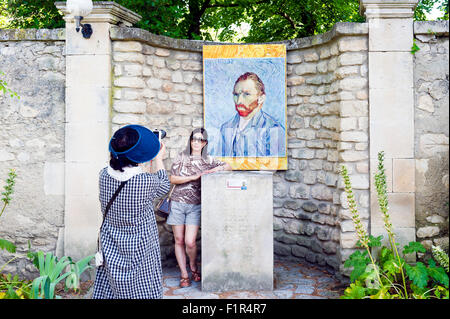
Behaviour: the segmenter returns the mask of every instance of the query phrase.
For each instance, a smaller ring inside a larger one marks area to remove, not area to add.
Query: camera
[[[159,140],[162,140],[166,135],[166,131],[158,129],[154,130],[153,129],[153,133],[157,136]]]

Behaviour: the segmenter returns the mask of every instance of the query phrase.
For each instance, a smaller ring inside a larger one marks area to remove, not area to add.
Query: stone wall
[[[356,236],[339,172],[342,164],[348,168],[362,220],[369,229],[370,216],[368,58],[368,23],[338,23],[326,34],[283,42],[287,48],[287,98],[288,170],[274,173],[274,250],[277,258],[308,261],[348,275],[341,263],[355,250]],[[16,168],[18,176],[13,200],[0,220],[0,235],[18,244],[19,254],[26,251],[29,238],[34,249],[64,254],[64,228],[68,223],[64,211],[64,194],[65,122],[65,31],[61,30],[0,30],[0,67],[10,88],[19,93],[21,100],[0,95],[0,187],[3,187],[9,168]],[[111,133],[126,124],[142,124],[152,128],[162,128],[168,132],[165,142],[169,150],[164,164],[169,170],[173,159],[185,146],[192,129],[203,125],[202,45],[210,42],[180,40],[154,35],[140,29],[112,26],[110,32],[112,47],[112,86]],[[434,24],[415,22],[415,38],[420,50],[414,54],[415,116],[416,218],[417,238],[427,246],[448,242],[448,68],[448,21]],[[158,218],[163,265],[174,264],[173,237],[170,227]],[[28,264],[23,258],[7,266],[6,271],[21,270]],[[10,256],[0,252],[0,265]]]
[[[368,120],[367,67],[367,26],[363,24],[339,23],[329,32],[317,36],[286,42],[287,50],[288,170],[277,172],[274,177],[274,220],[275,254],[281,257],[300,258],[337,270],[340,266],[341,253],[346,254],[355,244],[354,231],[348,210],[339,208],[342,187],[339,183],[340,163],[347,163],[359,201],[364,219],[368,219]],[[176,155],[185,148],[191,129],[203,125],[203,94],[201,45],[207,43],[171,39],[152,35],[144,30],[125,28],[112,28],[111,33],[113,41],[114,93],[112,121],[114,131],[124,124],[139,123],[152,128],[162,128],[169,132],[165,141],[169,155],[164,163],[168,169]],[[170,227],[160,221],[161,243],[164,263],[173,260],[173,238]]]
[[[448,20],[440,22],[416,22],[414,27],[416,44],[419,48],[414,58],[415,112],[415,147],[416,169],[415,179],[416,187],[420,191],[416,193],[416,231],[417,240],[430,250],[432,244],[439,245],[448,250],[449,204],[449,77],[449,53]]]
[[[13,241],[17,246],[17,256],[23,256],[28,249],[28,239],[34,250],[54,251],[58,249],[58,239],[64,226],[64,143],[65,55],[64,30],[0,30],[0,70],[6,74],[0,77],[7,82],[9,88],[18,93],[20,99],[0,94],[0,187],[2,191],[9,170],[15,167],[17,175],[14,194],[9,205],[0,219],[0,237]],[[6,272],[20,270],[19,275],[23,275],[33,268],[25,258],[21,257],[5,267]],[[0,253],[0,265],[4,264],[12,256]]]

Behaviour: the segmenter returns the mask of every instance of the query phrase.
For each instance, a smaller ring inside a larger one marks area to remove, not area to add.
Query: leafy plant
[[[411,48],[411,54],[414,54],[420,50],[421,49],[417,46],[416,41],[416,39],[413,39],[413,44]]]
[[[41,250],[37,254],[40,276],[34,279],[32,285],[32,298],[37,299],[51,299],[58,298],[58,296],[55,296],[55,288],[56,284],[65,278],[70,275],[70,272],[63,273],[64,269],[70,264],[70,260],[65,256],[59,260],[51,253],[44,254]]]
[[[383,216],[384,227],[388,233],[390,248],[381,244],[383,236],[375,237],[371,235],[369,236],[360,220],[349,177],[345,166],[342,167],[341,174],[344,180],[347,198],[358,238],[357,246],[365,249],[356,251],[344,262],[344,267],[353,267],[350,277],[351,284],[345,291],[341,299],[360,299],[364,298],[379,299],[406,299],[449,298],[448,288],[449,282],[448,271],[436,264],[435,260],[429,259],[426,266],[423,262],[418,262],[414,265],[408,264],[398,251],[395,236],[388,211],[388,202],[386,182],[386,177],[384,171],[384,152],[379,152],[378,157],[378,171],[375,176],[375,184],[377,191],[378,202]],[[422,253],[426,251],[422,244],[415,242],[411,242],[404,246],[402,252],[403,256],[410,254]],[[448,266],[448,255],[438,252],[439,257],[435,257],[441,265],[445,266],[445,259]],[[378,259],[374,259],[370,249],[374,247],[380,247]]]
[[[7,206],[11,200],[11,194],[13,193],[14,189],[16,174],[14,169],[11,169],[9,173],[6,181],[6,185],[4,187],[4,192],[2,192],[2,197],[1,199],[4,203],[3,207],[0,213],[0,217],[2,216]],[[0,249],[8,251],[10,253],[16,253],[16,246],[11,242],[5,239],[0,238]],[[8,264],[18,257],[13,257],[0,267],[0,274],[6,266]],[[3,286],[4,285],[0,286],[0,290],[3,290]]]
[[[11,274],[0,274],[0,299],[29,299],[31,291],[31,281],[27,280],[20,280],[16,274],[13,278]]]
[[[74,289],[75,291],[79,291],[80,287],[80,278],[82,273],[87,270],[93,268],[89,263],[94,257],[96,255],[91,255],[84,258],[79,261],[74,263],[70,257],[68,257],[69,261],[71,262],[69,266],[70,266],[70,273],[66,279],[65,286],[66,290],[69,289]]]
[[[12,91],[12,90],[8,88],[8,84],[7,83],[4,79],[0,78],[0,92],[3,92],[3,94],[9,94],[11,98],[12,97],[17,97],[19,100],[20,98],[20,96],[16,93],[18,92]],[[5,73],[0,70],[0,76],[5,76]]]
[[[4,203],[3,207],[0,213],[0,217],[2,216],[4,212],[6,207],[9,203],[11,199],[11,196],[14,191],[15,179],[17,176],[15,172],[15,169],[11,169],[9,173],[8,172],[8,177],[6,181],[6,185],[4,187],[4,192],[2,192],[2,196],[3,195],[1,199]]]

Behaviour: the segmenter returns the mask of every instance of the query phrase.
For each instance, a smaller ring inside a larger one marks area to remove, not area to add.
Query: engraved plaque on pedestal
[[[202,256],[202,291],[257,290],[273,290],[273,172],[247,172],[241,171],[239,172],[220,172],[202,176],[201,252]]]

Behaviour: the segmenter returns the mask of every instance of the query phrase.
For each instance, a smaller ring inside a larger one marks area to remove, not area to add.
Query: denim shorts
[[[171,201],[170,213],[167,219],[167,225],[193,225],[200,226],[201,205],[189,204],[175,201]]]

